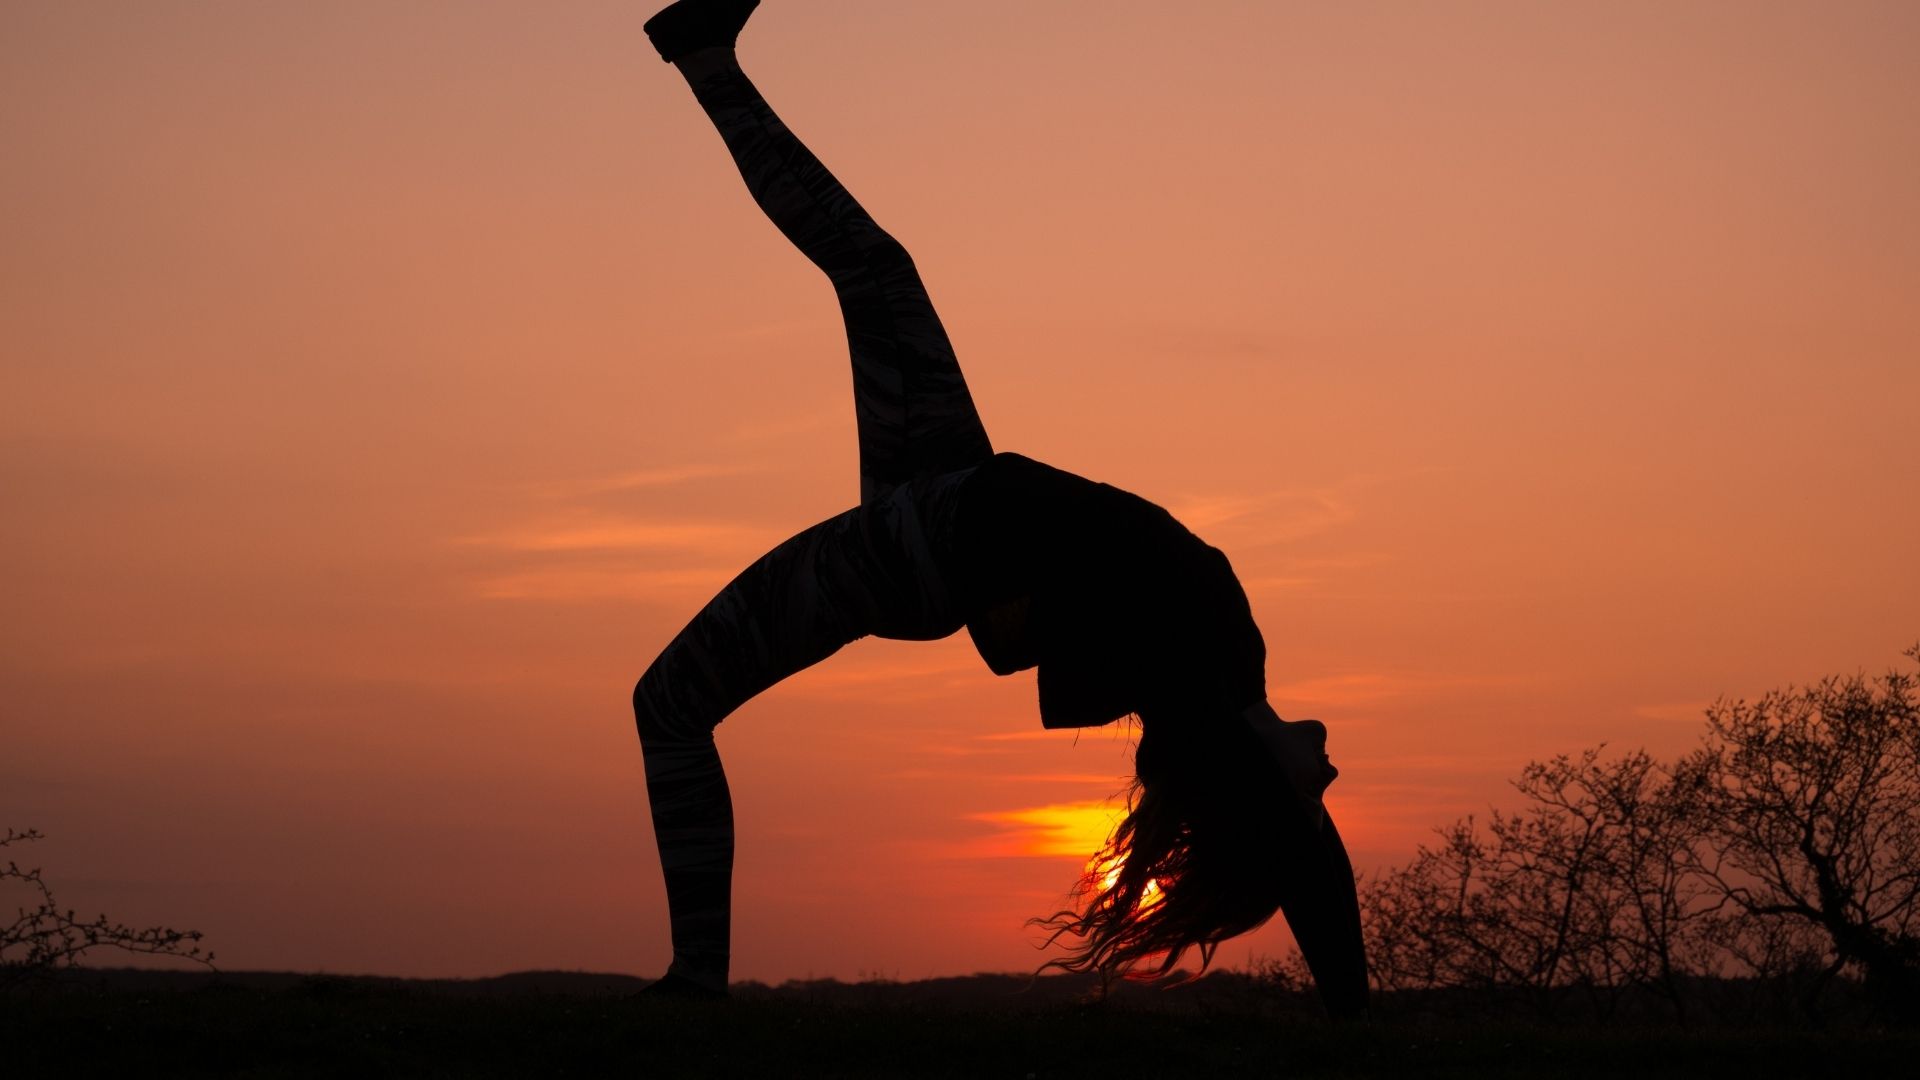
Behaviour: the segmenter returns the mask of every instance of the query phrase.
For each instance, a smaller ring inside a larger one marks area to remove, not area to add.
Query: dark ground
[[[742,985],[732,1002],[717,1005],[630,998],[642,981],[620,977],[541,972],[466,982],[239,973],[224,974],[88,971],[0,999],[0,1072],[19,1077],[197,1075],[242,1076],[526,1076],[530,1075],[956,1077],[1318,1076],[1601,1077],[1905,1075],[1920,1055],[1920,1033],[1910,1031],[1639,1027],[1391,1019],[1358,1026],[1330,1026],[1299,999],[1273,995],[1245,977],[1225,976],[1173,991],[1131,987],[1104,1003],[1091,1003],[1089,983],[1068,978],[1028,979],[991,976],[909,983]]]

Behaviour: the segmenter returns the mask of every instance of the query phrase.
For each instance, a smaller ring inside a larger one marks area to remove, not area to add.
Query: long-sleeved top
[[[997,675],[1036,667],[1042,725],[1051,728],[1095,726],[1162,704],[1237,710],[1265,699],[1265,647],[1245,594],[1226,557],[1194,535],[1165,510],[1143,498],[1012,453],[999,453],[966,479],[954,516],[954,563],[969,631],[978,652]]]

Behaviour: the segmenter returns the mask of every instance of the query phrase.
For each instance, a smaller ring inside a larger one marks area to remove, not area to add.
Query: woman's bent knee
[[[636,683],[632,699],[637,731],[644,748],[649,745],[658,746],[686,740],[673,722],[671,711],[662,707],[655,680],[650,678],[651,672]]]

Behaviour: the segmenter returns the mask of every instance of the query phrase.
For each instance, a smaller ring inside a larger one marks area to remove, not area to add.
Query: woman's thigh
[[[905,485],[882,500],[854,508],[800,532],[759,559],[727,584],[666,647],[641,679],[634,698],[643,725],[688,738],[702,736],[742,704],[786,677],[829,657],[845,645],[867,635],[920,641],[944,637],[958,630],[963,622],[914,497],[920,485]]]

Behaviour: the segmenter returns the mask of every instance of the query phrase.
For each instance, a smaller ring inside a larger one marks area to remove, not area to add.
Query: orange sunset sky
[[[21,861],[43,866],[65,906],[204,930],[224,966],[467,976],[538,967],[658,974],[668,959],[665,911],[627,695],[649,659],[730,574],[792,531],[848,507],[857,491],[847,364],[830,288],[754,209],[703,114],[639,32],[651,2],[6,2],[0,8],[0,824],[48,833]],[[1235,561],[1267,637],[1271,700],[1283,716],[1324,718],[1342,775],[1329,797],[1363,871],[1405,860],[1435,825],[1510,800],[1505,781],[1529,759],[1609,741],[1672,755],[1694,744],[1704,703],[1834,671],[1885,670],[1920,633],[1914,409],[1920,397],[1920,4],[1894,2],[1296,3],[1268,0],[767,0],[742,39],[742,58],[778,111],[917,257],[996,443],[1159,501]],[[1030,674],[994,680],[961,636],[934,645],[865,641],[753,702],[719,729],[740,824],[736,978],[1027,970],[1041,959],[1022,920],[1058,907],[1130,766],[1126,731],[1042,732]],[[1276,926],[1221,951],[1231,964],[1286,948]]]

